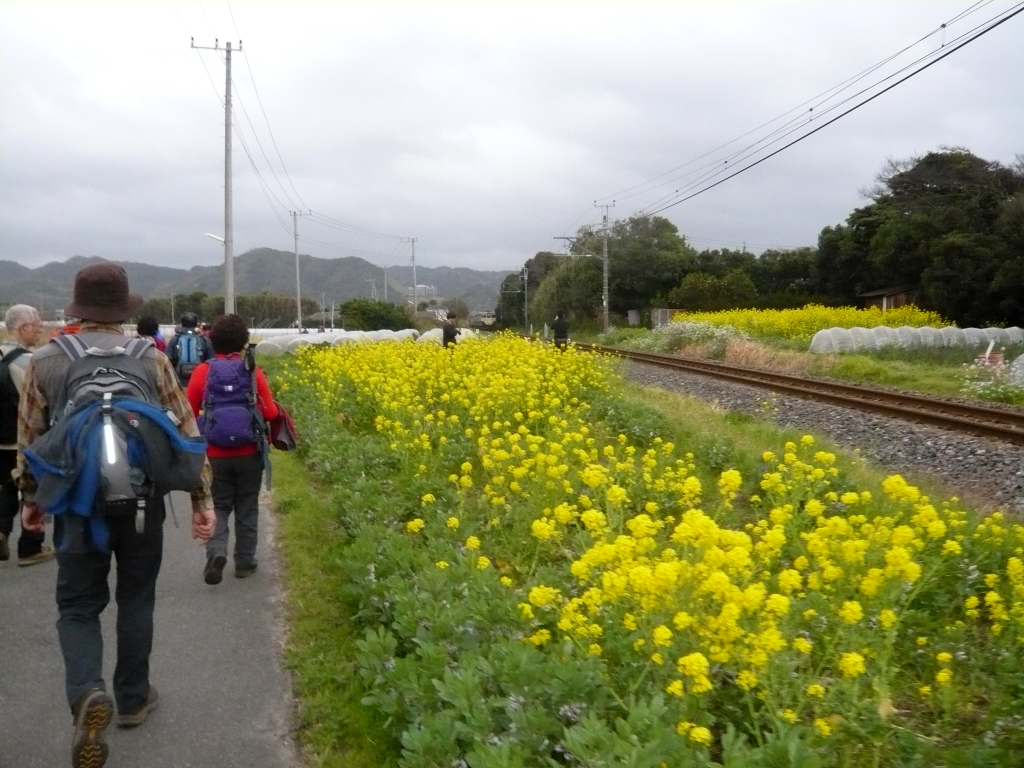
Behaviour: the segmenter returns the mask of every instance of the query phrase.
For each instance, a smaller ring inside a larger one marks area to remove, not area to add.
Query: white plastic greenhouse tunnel
[[[321,333],[297,333],[292,329],[252,329],[252,337],[261,339],[255,345],[255,353],[260,357],[274,357],[286,354],[293,354],[303,347],[311,345],[325,345],[338,346],[346,344],[395,342],[400,343],[416,341],[426,343],[442,344],[442,330],[438,327],[421,334],[418,330],[410,328],[397,331],[386,330],[368,331],[354,331],[334,330]],[[473,329],[461,328],[456,342],[460,342],[479,337],[479,332]]]
[[[906,348],[917,347],[983,347],[993,342],[997,345],[1012,345],[1024,343],[1024,329],[1016,326],[1005,328],[968,328],[944,327],[940,328],[926,327],[916,328],[904,326],[894,329],[884,325],[872,329],[857,327],[847,329],[838,327],[821,330],[814,334],[810,344],[810,352],[817,354],[832,354],[851,351],[872,350],[890,346]]]

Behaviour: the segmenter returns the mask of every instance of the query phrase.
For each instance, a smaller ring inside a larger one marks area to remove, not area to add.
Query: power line
[[[681,176],[662,182],[652,187],[628,194],[674,173],[764,128],[809,104],[814,104],[809,110],[802,112],[757,141],[729,154],[725,161],[730,161],[780,132],[795,123],[808,123],[823,114],[814,115],[813,111],[894,59],[940,32],[944,32],[949,25],[990,4],[994,0],[979,0],[970,7],[917,40],[879,62],[759,126],[673,169],[601,199],[615,198],[622,200],[652,191],[657,188],[713,167],[720,168],[728,163],[716,160]],[[865,90],[869,90],[908,68],[904,67]],[[851,99],[847,98],[838,104],[827,108],[825,114]],[[931,52],[917,61],[922,61],[936,52]],[[657,201],[649,206],[658,205]]]
[[[654,210],[647,210],[644,215],[654,215],[699,195],[752,168],[800,142],[870,102],[981,37],[1020,13],[1024,10],[1024,2],[1012,7],[1017,9],[985,27],[975,34],[914,71],[814,129],[739,170],[689,195],[665,204]]]
[[[709,168],[714,168],[714,171],[706,171],[698,178],[650,203],[647,208],[652,209],[699,186],[706,181],[729,171],[728,163],[744,153],[738,160],[746,160],[810,124],[814,118],[807,118],[803,123],[787,130],[771,142],[764,143],[770,138],[783,130],[786,126],[782,126],[758,141],[730,155],[723,161],[716,161],[677,178],[677,180]],[[824,112],[819,113],[818,117],[829,114],[849,102],[877,87],[881,84],[937,54],[937,50],[932,51],[852,95],[829,107]],[[990,20],[967,31],[952,40],[950,44],[964,38],[989,23]],[[765,144],[761,148],[754,149],[759,144]],[[788,125],[795,121],[789,121]]]

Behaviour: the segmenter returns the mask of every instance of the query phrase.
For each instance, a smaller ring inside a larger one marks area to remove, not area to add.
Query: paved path
[[[165,527],[165,553],[157,588],[155,641],[150,675],[160,694],[160,707],[140,729],[122,731],[113,726],[107,733],[111,754],[106,768],[294,768],[300,764],[289,734],[292,706],[289,678],[281,667],[282,606],[276,558],[268,543],[272,520],[263,508],[260,521],[259,572],[246,580],[235,580],[230,559],[222,584],[213,588],[202,583],[203,549],[191,539],[186,527],[190,519],[187,495],[175,494],[175,506],[181,527],[176,529],[169,514]],[[0,564],[0,768],[58,768],[70,765],[71,718],[63,694],[63,666],[56,637],[54,591],[56,564],[52,562],[20,569],[14,560]],[[115,607],[113,600],[103,615],[108,689],[113,667]]]

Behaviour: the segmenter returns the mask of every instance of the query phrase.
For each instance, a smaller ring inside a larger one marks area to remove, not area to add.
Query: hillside
[[[47,312],[70,301],[74,275],[83,266],[102,259],[77,256],[62,262],[54,262],[32,269],[11,261],[0,260],[0,306],[21,302],[37,305]],[[352,257],[325,259],[300,254],[300,269],[303,295],[319,298],[323,292],[328,302],[370,296],[370,281],[375,279],[379,297],[383,297],[384,274],[382,269],[363,259]],[[196,267],[186,270],[122,261],[132,288],[147,298],[202,291],[212,295],[223,292],[223,270],[221,266]],[[292,296],[295,290],[295,254],[261,247],[237,256],[235,262],[235,292],[241,295],[265,292]],[[436,286],[438,296],[463,298],[473,307],[492,307],[496,304],[501,283],[508,271],[481,271],[464,268],[438,267],[418,267],[417,274],[418,283]],[[388,269],[389,300],[398,300],[412,284],[411,265]]]

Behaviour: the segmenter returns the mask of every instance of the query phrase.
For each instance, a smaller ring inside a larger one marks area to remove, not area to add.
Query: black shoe
[[[207,585],[215,585],[221,583],[223,575],[223,571],[227,561],[226,556],[221,555],[210,557],[204,570],[204,580]]]
[[[119,711],[117,718],[117,726],[121,728],[132,728],[140,726],[146,721],[148,714],[158,708],[159,703],[158,694],[156,688],[151,685],[148,692],[146,702],[140,707],[131,711]]]
[[[113,719],[114,702],[106,692],[98,689],[92,689],[82,696],[73,708],[74,720],[74,729],[72,745],[72,768],[101,768],[106,762],[109,751],[104,739],[104,732]]]
[[[234,573],[235,577],[240,579],[249,577],[256,573],[257,569],[257,563],[254,562],[250,565],[236,568]]]
[[[6,561],[10,559],[10,548],[8,538],[5,534],[0,534],[0,561]]]

